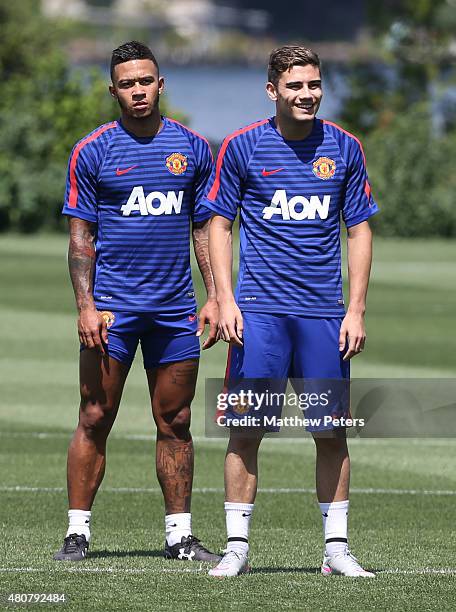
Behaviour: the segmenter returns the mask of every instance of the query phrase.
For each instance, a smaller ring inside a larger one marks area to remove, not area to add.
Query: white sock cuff
[[[174,513],[172,514],[165,515],[165,531],[167,544],[171,546],[181,542],[182,537],[188,537],[192,532],[192,517],[191,513]]]
[[[225,511],[232,510],[230,511],[248,512],[252,513],[254,506],[254,504],[244,503],[230,502],[226,502],[225,501],[224,506]]]
[[[68,518],[72,518],[72,517],[76,518],[78,517],[88,519],[92,518],[91,517],[91,511],[86,510],[74,509],[69,509],[68,512]]]
[[[192,520],[191,519],[191,513],[176,513],[172,514],[169,514],[165,515],[165,522],[184,521]]]
[[[192,517],[191,513],[175,513],[171,514],[165,515],[165,529],[167,533],[168,533],[174,530],[179,531],[184,531],[191,535],[192,529]]]
[[[73,533],[84,535],[89,542],[90,540],[90,527],[91,511],[86,510],[72,509],[68,509],[68,527],[66,537]]]
[[[327,514],[329,510],[344,510],[344,509],[348,511],[349,505],[349,500],[342,500],[344,501],[334,502],[319,502],[319,506],[321,511]]]

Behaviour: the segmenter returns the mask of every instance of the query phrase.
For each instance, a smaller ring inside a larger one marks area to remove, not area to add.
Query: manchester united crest
[[[234,406],[232,406],[233,413],[234,412],[239,415],[243,415],[247,414],[250,410],[251,406],[248,401],[247,399],[240,397],[237,402]]]
[[[188,165],[187,156],[177,152],[173,153],[166,158],[166,166],[171,173],[175,175],[180,175],[186,172]]]
[[[321,157],[313,163],[313,173],[319,178],[323,180],[327,180],[332,178],[335,174],[336,169],[336,165],[335,161],[327,157]]]
[[[100,313],[106,324],[108,330],[111,326],[112,326],[115,320],[115,314],[109,311],[103,311]]]

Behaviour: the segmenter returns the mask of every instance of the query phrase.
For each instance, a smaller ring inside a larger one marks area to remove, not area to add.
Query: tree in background
[[[437,86],[444,96],[449,85],[447,81],[448,69],[454,61],[454,33],[456,29],[456,0],[387,0],[381,3],[372,0],[368,2],[368,20],[371,33],[375,41],[377,60],[359,61],[352,64],[349,96],[344,103],[343,118],[345,124],[366,133],[372,129],[387,126],[396,114],[406,112],[412,104],[430,101],[431,94],[437,95],[435,90]],[[448,115],[447,119],[450,123],[455,119]]]
[[[435,137],[432,130],[427,106],[418,104],[411,107],[407,113],[396,115],[391,121],[387,129],[376,129],[371,131],[365,142],[369,173],[374,195],[380,206],[380,214],[376,215],[373,220],[377,232],[386,236],[399,236],[406,237],[431,236],[452,237],[456,236],[456,208],[455,204],[456,178],[453,168],[456,155],[456,133],[451,131],[440,137]]]
[[[47,23],[39,14],[39,3],[34,0],[23,0],[17,3],[0,0],[0,20],[4,23],[0,45],[0,70],[2,86],[0,101],[0,123],[2,137],[0,143],[0,228],[33,231],[43,226],[55,226],[59,221],[59,212],[63,196],[67,158],[74,142],[99,124],[112,119],[116,111],[106,92],[106,84],[97,70],[84,78],[72,69],[62,48],[65,27]]]
[[[69,29],[65,24],[51,23],[40,16],[40,4],[38,0],[22,0],[18,2],[0,0],[0,21],[2,25],[2,36],[0,40],[0,77],[2,85],[0,102],[0,230],[34,231],[43,227],[57,228],[62,225],[60,213],[63,197],[68,156],[74,143],[97,126],[118,117],[118,107],[108,94],[106,78],[99,68],[79,71],[73,67],[63,48]]]
[[[454,70],[451,66],[456,22],[456,0],[391,0],[379,3],[372,0],[369,5],[371,28],[380,49],[380,61],[354,64],[350,73],[348,96],[344,103],[342,114],[342,123],[353,131],[363,136],[374,193],[381,206],[381,213],[374,221],[377,231],[382,234],[392,236],[456,236],[455,177],[451,167],[456,156],[456,106],[450,97],[456,95]]]

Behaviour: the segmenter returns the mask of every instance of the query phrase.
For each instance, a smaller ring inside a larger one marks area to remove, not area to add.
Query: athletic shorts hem
[[[268,307],[267,305],[255,306],[252,305],[246,306],[238,300],[236,300],[241,313],[245,312],[261,314],[279,315],[292,316],[315,319],[342,319],[347,315],[344,309],[337,311],[322,311],[320,308],[318,311],[306,310],[299,310],[299,307],[290,310],[289,304],[286,309],[280,309],[275,306]]]
[[[125,365],[131,366],[132,362],[133,362],[134,358],[131,359],[129,355],[125,353],[120,356],[118,351],[115,350],[111,352],[108,345],[106,352],[108,356]],[[80,352],[87,350],[97,350],[94,348],[90,349],[84,345],[80,345]]]
[[[136,315],[144,315],[159,316],[161,315],[180,316],[184,317],[195,314],[197,310],[196,302],[188,304],[180,304],[164,306],[157,304],[153,304],[148,307],[141,306],[141,308],[137,308],[133,306],[130,307],[123,302],[112,301],[108,302],[103,302],[96,298],[95,300],[96,309],[101,312],[106,311],[117,313]]]

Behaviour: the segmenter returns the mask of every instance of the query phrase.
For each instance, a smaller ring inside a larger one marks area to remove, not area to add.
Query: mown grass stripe
[[[67,567],[61,566],[57,568],[17,567],[0,567],[0,573],[58,573],[62,572],[77,573],[89,573],[128,574],[161,574],[174,573],[178,574],[182,573],[203,574],[207,573],[207,567],[187,568],[128,568],[96,567]],[[387,574],[390,575],[456,575],[456,568],[423,568],[411,569],[390,568],[375,571],[377,575]],[[293,573],[293,568],[280,571],[276,573]],[[262,573],[253,568],[252,574]],[[315,573],[320,574],[319,568],[315,568]]]
[[[51,439],[65,439],[69,440],[74,432],[47,432],[31,431],[27,432],[7,431],[0,431],[0,438],[22,438]],[[456,446],[456,438],[406,438],[408,445],[418,445],[421,447],[427,445],[452,446]],[[358,445],[362,444],[373,445],[391,445],[391,443],[401,443],[406,439],[402,438],[349,438],[349,443]],[[109,438],[115,440],[138,441],[150,441],[154,442],[156,439],[156,434],[129,434],[113,433]],[[266,439],[266,444],[309,444],[314,443],[310,435],[302,438],[283,438],[279,437]],[[193,441],[198,443],[221,444],[227,444],[227,438],[220,438],[200,436],[192,436]]]
[[[456,490],[430,490],[408,489],[372,488],[352,488],[349,493],[360,494],[396,495],[431,496],[452,496],[456,495]],[[46,493],[63,492],[67,490],[63,487],[39,487],[16,485],[18,486],[0,486],[0,491],[5,492],[20,492]],[[130,493],[153,494],[163,493],[160,488],[123,487],[102,487],[99,492],[116,493]],[[316,489],[310,488],[259,488],[258,493],[279,494],[301,493],[314,494]],[[220,487],[197,487],[192,490],[196,494],[217,493],[224,493],[224,489]]]

